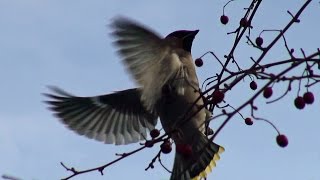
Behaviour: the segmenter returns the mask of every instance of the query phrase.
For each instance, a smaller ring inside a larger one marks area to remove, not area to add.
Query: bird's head
[[[178,30],[180,31],[175,31],[166,36],[166,39],[170,39],[172,38],[177,40],[181,42],[182,44],[181,43],[182,48],[186,51],[191,52],[192,44],[194,39],[196,35],[199,31],[199,30],[190,31],[188,30]]]

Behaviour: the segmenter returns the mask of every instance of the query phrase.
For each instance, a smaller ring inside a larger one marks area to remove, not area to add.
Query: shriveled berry
[[[213,135],[214,133],[214,131],[209,127],[207,127],[206,135]]]
[[[272,96],[273,92],[272,88],[270,87],[266,87],[263,92],[263,96],[266,98],[270,98]]]
[[[245,121],[246,125],[250,125],[249,126],[253,125],[253,123],[252,119],[248,117],[249,118],[245,118]]]
[[[201,58],[197,58],[195,61],[195,65],[198,67],[201,67],[203,64],[203,60]]]
[[[220,18],[221,23],[225,25],[227,24],[229,20],[228,16],[224,15],[223,14]]]
[[[160,131],[158,129],[154,129],[150,131],[150,135],[153,139],[159,136],[160,135]]]
[[[270,78],[275,79],[276,78],[275,74],[271,73],[269,74]]]
[[[249,23],[247,19],[246,18],[242,18],[240,21],[240,26],[244,27],[248,27],[249,25]]]
[[[284,148],[285,147],[288,145],[288,139],[285,135],[281,134],[279,134],[276,138],[277,143],[279,146]]]
[[[168,141],[163,142],[160,146],[161,150],[162,153],[167,154],[171,152],[172,151],[172,147],[170,142]]]
[[[314,71],[311,69],[308,70],[308,71],[311,77],[312,76],[314,75]]]
[[[255,81],[253,81],[250,83],[250,87],[252,90],[256,90],[257,89],[257,85]]]
[[[260,37],[257,37],[255,41],[257,45],[257,46],[261,47],[263,43],[263,38],[259,36]]]
[[[224,93],[218,90],[215,90],[212,95],[213,101],[215,104],[221,103],[224,99]]]
[[[145,146],[150,148],[153,147],[154,143],[153,141],[149,141],[149,140],[145,142]]]
[[[314,96],[312,92],[306,92],[305,94],[304,92],[303,98],[306,104],[312,104],[314,101]]]
[[[295,107],[298,109],[303,109],[305,106],[305,102],[303,97],[299,96],[295,98],[294,103]]]

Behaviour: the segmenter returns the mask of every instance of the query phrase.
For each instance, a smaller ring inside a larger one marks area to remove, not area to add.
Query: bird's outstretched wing
[[[115,143],[116,145],[132,143],[142,140],[146,137],[146,130],[153,130],[157,122],[157,115],[148,112],[142,105],[140,100],[141,92],[137,89],[130,89],[105,95],[90,97],[78,97],[70,94],[56,87],[51,87],[53,94],[44,94],[51,99],[47,101],[44,101],[50,105],[50,107],[66,126],[81,135],[101,141],[108,144],[112,144]]]
[[[174,52],[172,50],[168,41],[159,37],[158,35],[147,28],[133,21],[123,18],[116,18],[112,24],[114,30],[112,34],[116,38],[115,45],[119,48],[118,53],[123,57],[123,62],[132,76],[141,87],[142,92],[141,99],[145,107],[150,111],[154,111],[154,105],[161,96],[162,87],[169,82],[180,87],[174,87],[179,93],[183,93],[183,87],[181,81],[185,75],[184,69],[178,55]]]

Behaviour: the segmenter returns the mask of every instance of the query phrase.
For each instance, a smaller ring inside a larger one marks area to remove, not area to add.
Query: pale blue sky
[[[63,178],[69,175],[59,164],[61,160],[67,165],[82,169],[94,167],[108,162],[116,158],[114,154],[134,150],[138,145],[119,146],[107,145],[79,136],[65,128],[46,108],[41,93],[48,92],[46,85],[55,85],[77,95],[88,96],[106,93],[135,86],[121,64],[113,46],[107,25],[113,17],[120,15],[127,16],[149,26],[163,36],[177,29],[201,29],[193,44],[193,57],[198,57],[208,50],[212,50],[221,57],[231,49],[233,36],[227,36],[226,32],[233,31],[244,12],[243,9],[251,2],[241,0],[231,3],[226,10],[231,22],[228,26],[220,25],[219,20],[225,1],[162,1],[151,2],[146,0],[136,1],[97,0],[93,1],[83,0],[0,0],[0,170],[0,174],[10,174],[24,179],[47,180]],[[263,98],[258,98],[259,115],[271,120],[284,133],[288,136],[290,142],[287,148],[279,148],[275,142],[276,132],[264,122],[258,122],[248,128],[239,117],[233,119],[217,137],[216,142],[224,146],[226,150],[208,179],[223,180],[234,179],[285,180],[320,180],[320,155],[319,86],[311,88],[316,97],[316,102],[302,111],[297,110],[291,105],[296,92],[291,93],[281,101],[267,106]],[[103,176],[96,172],[78,176],[74,180],[101,179],[130,179],[157,180],[168,179],[170,175],[159,164],[155,163],[155,169],[145,172],[144,170],[158,150],[155,146],[130,157],[106,169]],[[307,53],[314,52],[320,45],[319,25],[320,9],[318,2],[313,2],[301,17],[301,23],[295,25],[288,33],[287,37],[289,45],[294,48],[304,47]],[[293,14],[303,4],[303,0],[292,0],[288,2],[272,0],[263,2],[254,22],[253,37],[257,36],[262,29],[279,29],[289,21],[288,8]],[[248,89],[249,79],[227,95],[227,101],[236,107],[253,93]],[[251,49],[244,43],[236,52],[238,62],[244,67],[250,63],[249,57],[258,55],[259,51]],[[218,64],[208,56],[205,60],[205,67],[196,69],[201,80],[218,71]],[[265,62],[287,58],[280,42],[279,49],[272,52]],[[165,164],[171,169],[173,157],[173,153],[162,158]],[[273,37],[274,33],[266,33],[266,43]],[[279,95],[284,90],[282,86],[274,92]],[[213,127],[217,127],[222,121],[213,122]],[[242,114],[247,115],[249,110],[245,110]]]

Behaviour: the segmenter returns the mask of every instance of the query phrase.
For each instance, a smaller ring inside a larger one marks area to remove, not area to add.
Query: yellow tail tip
[[[212,159],[207,167],[203,171],[199,173],[200,174],[191,179],[194,180],[201,180],[202,178],[206,178],[209,173],[211,173],[213,168],[216,167],[216,160],[217,162],[220,158],[220,155],[218,155],[222,153],[226,150],[221,146],[220,145],[218,152],[214,155],[213,159]]]

